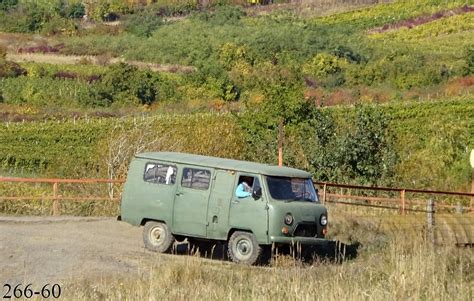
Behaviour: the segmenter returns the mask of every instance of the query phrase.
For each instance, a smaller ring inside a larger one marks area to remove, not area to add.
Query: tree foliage
[[[87,105],[104,106],[108,106],[115,102],[126,104],[137,104],[148,105],[156,100],[158,93],[157,82],[158,84],[158,76],[148,71],[140,70],[136,67],[124,63],[121,63],[110,66],[108,71],[101,79],[101,80],[93,85],[87,96],[83,97],[83,104]]]

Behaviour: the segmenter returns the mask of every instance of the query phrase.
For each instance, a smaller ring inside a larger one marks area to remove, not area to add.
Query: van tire
[[[259,259],[262,250],[258,243],[254,234],[248,232],[236,231],[230,236],[228,243],[228,255],[231,260],[235,263],[250,265],[256,264]]]
[[[147,221],[144,227],[143,233],[143,237],[145,248],[151,251],[161,253],[166,253],[170,252],[174,244],[175,239],[170,230],[168,226],[164,223],[152,221]]]

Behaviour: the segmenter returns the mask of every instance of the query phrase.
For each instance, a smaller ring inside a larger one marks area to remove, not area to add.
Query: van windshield
[[[266,179],[271,197],[276,200],[294,201],[298,201],[319,202],[319,200],[316,192],[311,178],[297,178],[283,177],[267,176]]]

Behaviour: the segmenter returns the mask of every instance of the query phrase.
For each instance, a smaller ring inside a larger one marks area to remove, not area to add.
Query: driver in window
[[[249,182],[249,180],[248,179],[244,179],[237,187],[235,194],[238,198],[243,198],[248,197],[252,195],[251,190],[252,192],[252,189],[247,182]]]

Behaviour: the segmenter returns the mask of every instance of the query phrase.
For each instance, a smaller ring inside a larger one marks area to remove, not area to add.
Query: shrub
[[[64,9],[63,15],[68,18],[73,19],[77,19],[82,18],[85,14],[85,5],[80,2],[76,2],[78,3],[74,3]]]
[[[41,33],[47,35],[54,35],[61,34],[72,35],[77,31],[77,27],[73,20],[65,19],[59,16],[54,16],[49,20],[41,26]]]
[[[224,43],[219,50],[219,62],[228,70],[232,69],[234,65],[240,62],[244,62],[252,64],[253,60],[246,46],[239,46],[233,43]]]
[[[463,68],[463,74],[466,75],[474,74],[474,45],[472,45],[465,49],[465,64]]]
[[[111,5],[112,4],[108,1],[101,1],[95,2],[90,1],[86,2],[87,10],[89,13],[89,17],[96,21],[113,21],[117,19],[118,18],[117,11],[114,10],[115,7]]]
[[[161,18],[154,13],[150,12],[146,10],[143,10],[128,17],[124,23],[125,29],[129,32],[137,36],[142,37],[150,37],[153,32],[162,24]]]
[[[355,52],[350,48],[348,47],[339,45],[331,51],[331,54],[336,56],[339,58],[344,59],[352,63],[360,63],[365,60],[361,55]]]
[[[158,92],[155,84],[158,78],[148,71],[141,71],[136,67],[123,63],[110,66],[109,71],[97,82],[93,85],[90,92],[80,98],[83,105],[104,106],[108,106],[115,102],[126,104],[134,104],[138,103],[145,104],[151,104],[157,98]]]
[[[169,2],[162,5],[158,3],[154,4],[157,6],[156,11],[157,15],[161,17],[165,17],[182,16],[187,15],[200,9],[200,5],[199,1],[188,0],[186,1]]]
[[[310,61],[303,65],[303,73],[310,76],[315,78],[318,82],[324,86],[329,87],[336,87],[341,85],[345,83],[344,71],[347,67],[349,65],[346,59],[337,57],[337,56],[325,53],[320,53],[313,57]]]
[[[325,78],[326,76],[335,74],[340,73],[347,63],[348,62],[344,59],[339,58],[334,55],[329,54],[325,53],[319,53],[315,56],[308,62],[303,66],[303,72],[309,75],[311,75],[319,79]]]
[[[225,5],[225,6],[218,7],[213,11],[207,11],[202,13],[198,13],[196,16],[199,20],[211,23],[213,25],[227,25],[231,24],[235,25],[239,23],[241,19],[245,14],[244,10],[238,6],[229,6]]]
[[[17,6],[18,2],[18,0],[1,0],[0,3],[0,11],[7,11]]]
[[[17,77],[22,75],[26,75],[26,70],[24,69],[18,64],[14,62],[7,61],[3,59],[0,58],[0,78],[11,77]]]

